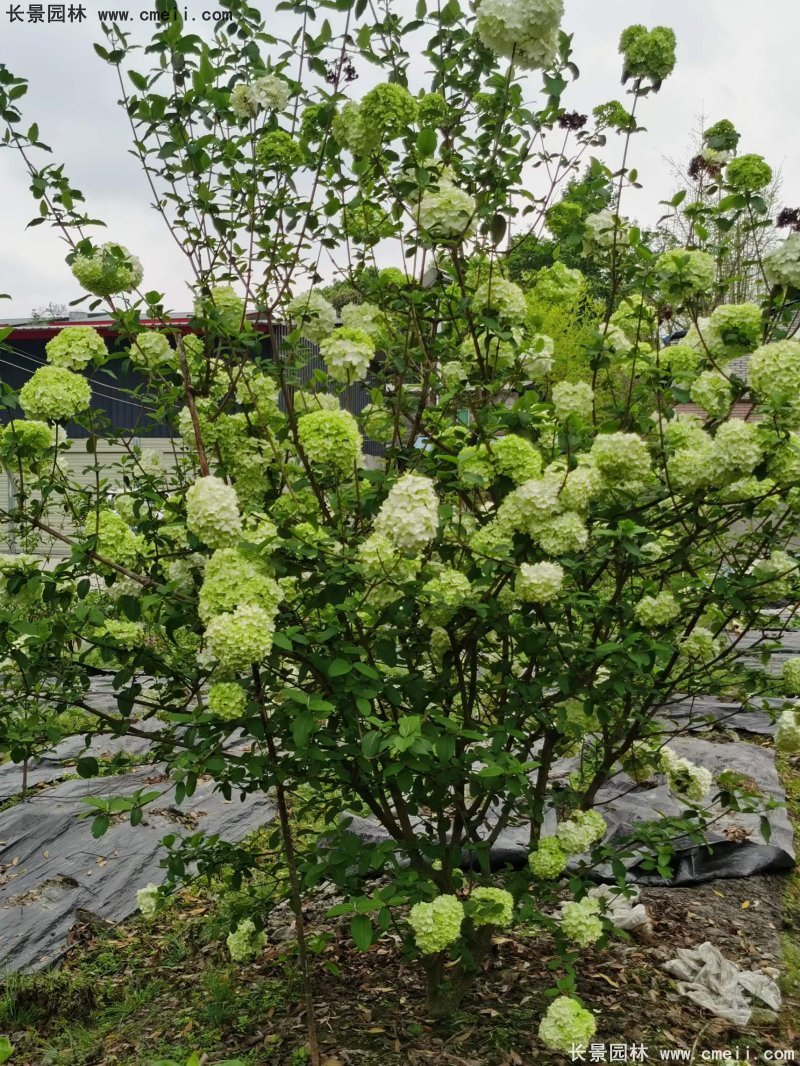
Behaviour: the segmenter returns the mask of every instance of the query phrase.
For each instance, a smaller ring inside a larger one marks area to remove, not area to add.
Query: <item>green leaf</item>
[[[99,775],[99,766],[98,761],[95,757],[87,756],[78,759],[76,765],[76,771],[81,778],[90,778]]]
[[[91,828],[92,836],[97,839],[103,836],[107,830],[110,823],[109,818],[106,814],[101,814],[94,818]]]
[[[493,244],[497,246],[502,242],[507,230],[507,221],[504,215],[498,212],[493,217],[491,221],[490,231]]]
[[[292,725],[293,738],[296,746],[301,748],[307,746],[308,740],[315,728],[316,724],[316,720],[314,714],[307,710],[302,712],[294,718]]]
[[[353,940],[360,951],[366,951],[371,945],[373,941],[373,933],[372,924],[368,916],[364,914],[358,914],[353,917],[350,928]]]
[[[332,678],[342,676],[348,673],[352,670],[352,664],[340,658],[332,660],[327,671],[329,677]]]
[[[421,130],[417,137],[417,146],[418,150],[422,156],[432,156],[435,152],[437,144],[437,135],[435,130],[431,128],[426,128]]]
[[[7,1036],[3,1035],[0,1038],[0,1063],[4,1063],[8,1061],[13,1054],[14,1050],[10,1040]]]
[[[373,758],[377,755],[381,745],[382,737],[381,733],[377,731],[372,731],[362,736],[361,746],[364,756],[369,759]]]

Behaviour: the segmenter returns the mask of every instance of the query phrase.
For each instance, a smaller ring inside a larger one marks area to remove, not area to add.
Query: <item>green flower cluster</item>
[[[417,946],[423,954],[434,954],[444,950],[458,938],[465,915],[463,903],[453,895],[441,895],[431,902],[421,902],[414,905],[409,912],[408,921],[414,933]]]
[[[766,276],[770,285],[800,288],[800,233],[792,233],[786,240],[764,256],[763,265]]]
[[[646,27],[640,24],[628,26],[621,34],[619,48],[624,60],[623,78],[647,78],[659,84],[673,72],[676,60],[676,38],[672,29],[660,25],[648,31]]]
[[[0,434],[0,454],[9,461],[27,460],[39,458],[56,445],[56,435],[53,428],[44,421],[16,419],[4,428]]]
[[[117,512],[109,509],[103,509],[98,512],[93,511],[86,517],[85,532],[88,537],[97,537],[97,552],[106,559],[121,566],[133,567],[144,553],[146,544],[143,537],[133,531]]]
[[[555,837],[544,837],[539,840],[535,848],[529,855],[528,864],[532,874],[537,878],[545,880],[558,878],[565,870],[567,865],[568,856]]]
[[[47,360],[51,365],[61,367],[71,371],[81,371],[91,364],[98,366],[103,364],[108,356],[108,351],[104,340],[96,330],[89,326],[70,326],[63,329],[46,344]]]
[[[425,94],[417,100],[417,121],[421,127],[441,128],[447,124],[452,115],[452,110],[443,95],[437,92],[431,92]]]
[[[561,913],[560,924],[564,935],[570,940],[583,947],[588,947],[596,943],[602,934],[603,928],[600,913],[600,901],[588,895],[579,901],[572,901],[563,905]]]
[[[704,131],[704,141],[710,148],[726,152],[736,150],[741,136],[737,131],[732,122],[723,118]]]
[[[359,118],[369,142],[376,147],[389,142],[400,136],[417,120],[418,104],[405,87],[397,83],[380,83],[366,93],[359,104]]]
[[[567,267],[557,259],[551,266],[542,268],[534,275],[532,292],[536,300],[546,305],[559,305],[568,306],[576,304],[585,291],[586,285],[585,277],[579,269]]]
[[[266,132],[259,140],[256,147],[256,161],[263,167],[287,171],[292,171],[303,164],[306,156],[302,144],[286,131],[278,129],[274,129]]]
[[[498,276],[477,286],[472,297],[473,307],[476,313],[496,317],[511,324],[524,322],[527,312],[527,302],[523,290],[515,283]]]
[[[322,392],[312,392],[304,390],[296,390],[293,395],[293,403],[295,412],[299,415],[319,411],[339,411],[341,407],[338,396],[332,393]]]
[[[758,346],[762,328],[762,316],[760,308],[751,302],[741,304],[719,304],[710,315],[704,338],[708,346],[714,354],[722,354],[729,359],[752,352]]]
[[[719,476],[725,478],[738,478],[751,473],[764,457],[764,450],[761,436],[757,424],[733,418],[719,425],[714,440],[714,445],[719,467]]]
[[[630,112],[617,100],[611,100],[595,107],[592,113],[599,130],[608,126],[622,132],[632,127],[633,118]]]
[[[144,629],[141,623],[120,619],[107,619],[104,628],[105,635],[115,643],[129,651],[133,651],[142,647],[143,643]]]
[[[610,318],[610,323],[618,328],[624,333],[627,340],[640,342],[654,338],[657,327],[657,316],[654,308],[640,297],[630,297],[622,300]]]
[[[210,687],[208,694],[208,706],[210,713],[225,721],[237,720],[243,717],[247,703],[247,695],[242,686],[234,682],[218,682]]]
[[[362,438],[356,421],[349,412],[342,410],[331,411],[319,410],[300,416],[297,423],[299,443],[311,466],[338,478],[352,477],[356,466],[362,462]]]
[[[542,470],[542,456],[529,440],[514,434],[508,434],[491,442],[490,449],[491,463],[499,476],[510,478],[516,484],[521,484],[526,481],[539,476]]]
[[[746,154],[734,159],[728,164],[725,175],[727,184],[738,192],[747,194],[756,192],[768,185],[772,179],[773,175],[772,169],[762,156],[755,154]]]
[[[299,324],[301,336],[311,343],[318,344],[334,330],[336,322],[336,310],[320,293],[311,290],[299,295],[290,301],[287,307],[287,312],[290,318]]]
[[[681,494],[692,494],[703,488],[709,487],[717,483],[719,471],[717,464],[717,455],[713,441],[706,433],[701,440],[694,441],[687,447],[681,447],[668,459],[667,466],[669,484],[672,490]]]
[[[668,786],[672,792],[684,799],[694,802],[700,802],[710,793],[713,783],[713,776],[709,770],[697,766],[686,759],[678,756],[668,745],[661,749],[659,769],[666,774]]]
[[[257,105],[271,111],[283,111],[287,105],[291,92],[289,84],[282,78],[273,74],[265,74],[254,80],[252,87],[253,97]]]
[[[270,375],[246,366],[236,385],[236,399],[242,406],[254,408],[258,421],[263,426],[276,429],[284,423],[285,417],[279,407],[279,391],[277,383]]]
[[[658,356],[659,366],[671,375],[673,379],[680,382],[689,381],[695,376],[701,361],[701,353],[690,345],[681,343],[668,346],[662,349]]]
[[[618,433],[598,434],[593,442],[590,453],[592,461],[606,481],[613,484],[641,482],[650,475],[651,461],[647,447],[642,439],[635,434]]]
[[[393,412],[388,408],[374,404],[367,404],[359,413],[359,419],[365,436],[372,440],[384,443],[390,443],[394,434],[394,426],[395,422]]]
[[[448,241],[460,240],[469,235],[474,229],[475,223],[476,201],[474,197],[451,182],[441,177],[436,188],[426,190],[422,196],[416,213],[420,229],[433,241]]]
[[[703,626],[695,626],[693,630],[681,641],[679,646],[682,655],[687,659],[702,663],[707,663],[714,659],[718,652],[718,640],[710,630]]]
[[[657,629],[667,626],[680,615],[680,607],[674,596],[669,591],[661,591],[655,596],[645,595],[637,604],[634,610],[635,616],[642,626],[648,629]]]
[[[475,906],[470,915],[474,926],[478,927],[490,925],[506,928],[512,924],[514,908],[514,897],[507,891],[499,888],[489,887],[475,887],[470,896],[470,902]]]
[[[358,304],[354,303],[347,304],[341,308],[341,318],[342,326],[346,328],[360,331],[367,334],[378,347],[386,347],[389,340],[389,324],[386,314],[377,305],[367,302]]]
[[[234,962],[246,962],[251,961],[259,955],[266,942],[266,936],[264,932],[256,929],[254,922],[250,919],[244,919],[238,923],[236,929],[228,935],[226,942],[231,958]]]
[[[27,418],[45,421],[68,421],[89,408],[91,401],[91,390],[88,382],[81,376],[60,366],[47,366],[39,367],[20,390],[19,399],[20,405]]]
[[[86,254],[80,253],[74,259],[71,266],[73,275],[82,287],[97,296],[104,297],[133,290],[141,283],[143,272],[140,261],[123,246],[109,241]]]
[[[592,418],[594,409],[594,392],[590,384],[586,382],[575,382],[561,381],[553,386],[552,395],[556,418],[562,423],[572,418],[582,422],[590,422]]]
[[[131,346],[130,353],[132,361],[138,366],[153,371],[160,365],[173,360],[173,351],[166,336],[158,331],[146,330],[136,336]]]
[[[695,379],[690,388],[691,399],[713,417],[724,417],[728,412],[733,401],[733,395],[730,382],[723,374],[715,370],[708,370],[703,372]]]
[[[529,441],[514,434],[510,434],[485,444],[464,446],[457,455],[457,465],[459,477],[465,483],[487,488],[499,477],[508,477],[517,484],[521,484],[540,475],[542,471],[542,456]]]
[[[458,609],[468,602],[472,594],[472,588],[468,577],[459,571],[448,567],[443,569],[423,585],[420,596],[423,606],[423,617],[428,625],[447,625]]]
[[[800,695],[800,657],[793,657],[785,660],[782,669],[782,679],[784,691],[791,695]]]
[[[331,133],[340,146],[348,150],[356,157],[370,154],[385,144],[401,136],[417,118],[417,103],[406,88],[396,83],[381,83],[369,91],[359,103],[350,100],[334,116]]]
[[[415,580],[420,568],[421,561],[418,556],[410,557],[398,551],[394,544],[383,533],[373,533],[362,542],[357,555],[357,561],[371,585],[368,598],[370,605],[376,609],[381,609],[403,597],[403,586]]]
[[[786,709],[779,717],[774,739],[776,750],[789,754],[795,754],[800,751],[800,715],[796,710]]]
[[[241,604],[234,611],[215,616],[206,627],[206,638],[210,652],[224,670],[234,672],[246,670],[254,663],[260,663],[269,653],[272,647],[275,617],[256,604]]]
[[[538,1035],[542,1042],[550,1049],[566,1054],[570,1053],[574,1047],[580,1045],[587,1046],[596,1031],[596,1022],[594,1016],[571,997],[560,996],[553,1000],[539,1026]]]
[[[783,407],[793,425],[800,424],[800,340],[782,340],[761,346],[755,350],[750,359],[748,378],[751,388],[762,399],[776,406]]]
[[[673,249],[660,254],[655,264],[655,273],[665,300],[675,303],[683,304],[708,295],[714,286],[715,276],[715,263],[713,257],[707,252],[685,249]]]
[[[147,884],[144,888],[138,890],[136,894],[137,905],[143,917],[149,919],[154,917],[158,910],[160,905],[161,899],[158,886],[152,882]]]
[[[587,215],[583,220],[583,255],[589,255],[595,250],[612,248],[615,243],[620,244],[623,234],[623,224],[613,212],[608,209],[604,209]]]
[[[203,621],[207,622],[216,615],[232,611],[240,604],[255,604],[274,615],[281,598],[280,586],[266,569],[266,564],[256,555],[249,555],[236,546],[216,550],[206,564],[198,600],[198,613]]]
[[[195,317],[208,320],[227,333],[238,334],[242,327],[245,307],[244,302],[236,293],[231,285],[212,286],[207,295],[196,299],[194,306],[194,313]]]
[[[578,810],[571,813],[570,817],[557,825],[556,840],[563,851],[568,854],[581,854],[587,851],[606,834],[607,825],[601,814],[595,810],[583,811]]]

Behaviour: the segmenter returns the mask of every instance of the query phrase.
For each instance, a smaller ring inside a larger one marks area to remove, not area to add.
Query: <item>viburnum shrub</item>
[[[558,1051],[594,1033],[595,1019],[574,996],[579,948],[605,940],[613,927],[583,876],[602,857],[624,878],[623,856],[641,843],[664,874],[676,835],[702,836],[712,805],[748,802],[732,774],[718,782],[664,745],[658,710],[676,694],[754,697],[768,682],[745,658],[746,638],[774,604],[797,597],[800,451],[800,342],[788,336],[800,258],[794,237],[769,255],[766,286],[743,305],[727,302],[728,234],[744,225],[769,226],[758,192],[766,166],[728,167],[732,194],[705,202],[692,247],[679,248],[621,215],[621,199],[636,173],[593,162],[591,191],[572,184],[580,158],[616,131],[626,160],[639,106],[673,71],[676,41],[668,28],[635,26],[621,36],[629,103],[598,106],[594,121],[566,110],[561,99],[576,74],[558,0],[482,0],[476,18],[457,2],[425,5],[408,21],[358,0],[279,4],[280,26],[298,16],[293,37],[277,39],[251,6],[226,0],[235,28],[205,40],[167,19],[148,45],[151,68],[130,67],[142,54],[118,27],[98,51],[116,70],[137,153],[163,219],[184,254],[195,303],[188,334],[177,326],[159,291],[140,291],[140,260],[114,241],[95,245],[93,223],[62,168],[38,160],[45,147],[17,110],[27,85],[3,68],[0,82],[7,143],[22,150],[43,219],[62,230],[74,276],[107,305],[125,346],[112,356],[85,331],[65,330],[19,398],[6,386],[2,460],[14,479],[18,505],[2,514],[23,537],[60,536],[70,553],[50,566],[5,566],[0,619],[5,747],[13,749],[13,703],[27,692],[48,722],[65,706],[83,708],[92,723],[80,732],[142,732],[132,716],[155,718],[146,734],[169,767],[179,804],[207,774],[225,797],[275,790],[304,974],[308,977],[299,894],[325,878],[339,885],[358,947],[365,948],[399,916],[427,972],[430,1010],[447,1012],[477,971],[495,931],[523,922],[552,932],[563,964],[540,1037]],[[177,438],[175,462],[157,464],[88,405],[86,374],[105,360],[130,361],[144,380],[136,395]],[[638,780],[663,772],[687,816],[610,845],[595,800],[602,786],[623,768]],[[166,840],[171,881],[220,870],[238,887],[257,863],[251,848],[177,833]],[[508,251],[528,227],[537,234],[557,202],[569,203],[544,261],[524,288],[508,274]],[[542,308],[573,316],[584,373],[559,381]],[[86,462],[98,476],[78,483],[60,462],[67,418],[90,432]],[[235,915],[228,942],[233,958],[246,961],[261,950],[263,913]],[[491,848],[508,827],[526,827],[530,864],[491,871]],[[316,847],[297,849],[289,806],[298,795],[326,831]],[[97,669],[113,673],[118,712],[93,710],[85,694]],[[100,436],[127,443],[117,470],[100,469],[94,443]],[[658,323],[675,318],[689,330],[679,349],[664,348]],[[369,816],[386,834],[366,840],[351,833],[353,816]],[[329,300],[320,279],[328,275],[354,295],[344,307]],[[796,712],[786,711],[780,743],[798,745]],[[359,381],[370,399],[361,416],[348,401]],[[53,504],[69,509],[72,533],[50,520]],[[555,790],[551,771],[566,756],[575,761]],[[383,451],[368,459],[363,435],[374,429]],[[135,823],[152,791],[125,801]],[[140,899],[148,916],[158,912],[150,885]],[[107,828],[111,807],[96,814],[95,833]],[[750,392],[737,361],[751,358]],[[98,763],[85,756],[78,770],[91,777]],[[692,396],[707,413],[681,413]],[[316,344],[325,370],[308,366]],[[365,90],[354,74],[380,82]]]

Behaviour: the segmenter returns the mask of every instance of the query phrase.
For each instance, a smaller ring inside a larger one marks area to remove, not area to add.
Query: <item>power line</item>
[[[113,393],[125,394],[125,390],[107,383],[90,380],[92,391],[100,398],[128,405],[137,409],[145,409],[149,411],[156,411],[151,405],[143,402],[139,403],[110,394]],[[19,358],[38,366],[50,365],[45,361],[14,348],[10,348],[11,352]],[[10,366],[24,373],[28,372],[28,368],[5,358],[5,362]],[[5,357],[6,353],[4,350],[1,354]],[[105,392],[102,390],[110,390]]]

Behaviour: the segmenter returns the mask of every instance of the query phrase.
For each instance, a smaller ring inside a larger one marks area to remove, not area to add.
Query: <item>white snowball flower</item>
[[[413,552],[420,552],[435,538],[438,528],[438,500],[433,483],[429,478],[413,474],[407,474],[394,484],[382,505],[374,525],[374,532],[385,535],[396,548]]]
[[[281,111],[286,107],[290,94],[290,87],[285,80],[275,75],[267,74],[258,78],[253,82],[252,91],[253,98],[258,105],[268,110]]]
[[[528,69],[548,69],[557,56],[559,27],[563,14],[563,0],[481,0],[477,15],[476,30],[483,43],[496,54],[513,59],[518,66]]]
[[[221,479],[214,476],[199,478],[186,492],[186,523],[189,530],[210,547],[221,548],[234,544],[242,534],[242,522],[235,490]]]

